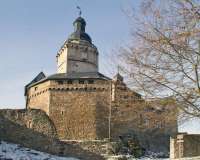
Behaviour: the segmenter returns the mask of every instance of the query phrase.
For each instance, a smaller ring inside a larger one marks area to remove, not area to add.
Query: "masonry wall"
[[[177,113],[174,101],[168,100],[159,100],[150,102],[146,102],[136,93],[132,91],[128,88],[126,86],[123,82],[113,82],[114,86],[113,87],[114,96],[112,100],[111,123],[111,137],[118,140],[119,136],[132,135],[136,136],[139,139],[140,143],[145,149],[158,152],[159,151],[163,152],[168,153],[169,149],[169,143],[170,135],[177,133]],[[159,144],[162,143],[162,145]]]
[[[50,81],[46,81],[46,82],[38,84],[32,87],[28,90],[27,97],[27,107],[30,108],[35,109],[39,109],[45,111],[48,116],[49,114],[49,91]]]
[[[34,121],[33,128],[29,128],[25,125],[25,121],[21,121],[20,123],[20,118],[16,118],[17,122],[15,121],[15,117],[18,113],[20,116],[22,112],[25,116],[27,111],[23,110],[0,110],[0,142],[3,140],[12,143],[18,144],[19,150],[21,146],[33,149],[40,151],[49,153],[54,154],[65,157],[74,157],[78,159],[87,160],[101,160],[105,159],[101,156],[93,152],[97,152],[92,150],[92,152],[88,150],[82,149],[85,145],[82,148],[82,144],[80,147],[78,143],[67,143],[59,141],[56,137],[52,137],[42,133],[40,127],[42,127],[41,123],[35,123]],[[35,117],[42,116],[43,120],[44,122],[45,118],[43,115],[44,112],[33,110],[27,112],[33,112],[31,117],[29,118]],[[50,126],[47,128],[51,128]],[[21,118],[24,117],[23,115]]]
[[[96,47],[95,46],[81,41],[82,42],[77,43],[69,42],[64,44],[60,50],[57,55],[57,61],[58,73],[62,73],[81,72],[97,72],[98,70],[98,52]]]
[[[184,138],[184,157],[200,156],[200,135],[185,135]]]
[[[108,121],[110,98],[110,85],[109,81],[101,80],[95,80],[93,84],[79,84],[75,79],[72,84],[67,84],[67,81],[59,85],[57,81],[51,81],[50,94],[50,113],[49,115],[55,125],[60,139],[74,139],[78,140],[89,139],[102,139],[108,137]]]
[[[30,108],[38,108],[45,111],[49,116],[56,128],[58,136],[61,140],[86,140],[103,139],[109,137],[109,114],[111,115],[110,122],[111,139],[118,140],[120,135],[133,134],[137,135],[143,147],[149,150],[156,151],[158,150],[168,152],[169,150],[169,136],[177,132],[177,113],[173,101],[159,101],[145,102],[140,95],[127,88],[123,82],[116,81],[112,81],[112,90],[111,87],[111,81],[100,79],[93,79],[93,84],[89,83],[90,79],[84,79],[84,84],[79,83],[82,80],[73,80],[72,84],[67,80],[51,80],[42,84],[39,84],[33,87],[29,91],[29,102]],[[162,142],[162,147],[158,144]]]
[[[179,133],[180,134],[174,135],[176,136],[171,137],[170,142],[170,157],[171,159],[175,159],[189,157],[193,157],[200,156],[200,135],[196,134]]]
[[[32,109],[27,110],[25,109],[20,109],[16,110],[12,109],[4,109],[0,110],[0,117],[1,117],[7,120],[23,127],[28,128],[32,130],[40,133],[45,135],[45,136],[53,138],[57,138],[57,135],[56,130],[53,123],[52,122],[46,114],[46,113],[40,110]]]
[[[120,136],[127,133],[128,132],[133,129],[137,129],[138,124],[139,126],[139,121],[140,117],[138,113],[141,107],[139,106],[142,104],[138,103],[141,99],[136,93],[127,88],[125,84],[123,82],[119,82],[113,81],[112,90],[112,100],[111,119],[111,137],[114,139],[118,139],[119,137]]]

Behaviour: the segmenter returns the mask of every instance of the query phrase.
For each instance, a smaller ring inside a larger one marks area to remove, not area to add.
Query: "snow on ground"
[[[37,151],[27,148],[21,147],[20,145],[8,143],[3,141],[0,141],[0,160],[37,160],[79,160],[75,158],[72,158],[60,157]],[[157,155],[154,153],[148,153],[150,154],[146,157],[144,157],[137,160],[170,160],[168,159],[163,159],[155,158]],[[120,157],[124,157],[121,155],[117,155],[119,156],[111,156],[107,159],[110,160],[115,160],[119,158]],[[130,160],[135,160],[134,158],[128,157],[130,158],[126,157]]]
[[[3,141],[0,141],[0,159],[9,160],[79,160],[75,158],[70,158],[54,156],[49,154],[33,150],[29,149],[30,148],[25,148],[15,144],[7,143]]]
[[[169,160],[169,158],[156,158],[152,156],[147,156],[145,157],[139,158],[135,159],[137,158],[132,158],[131,156],[127,156],[125,157],[129,160]],[[112,156],[108,157],[108,160],[116,160],[121,158],[122,160],[124,156],[123,155],[119,155],[117,156]]]
[[[108,160],[114,160],[123,159],[124,156],[128,159],[126,160],[169,160],[169,158],[157,158],[163,155],[163,153],[159,153],[149,152],[146,154],[146,156],[139,158],[133,158],[133,156],[128,156],[127,154],[127,156],[123,155],[111,156],[108,157]]]

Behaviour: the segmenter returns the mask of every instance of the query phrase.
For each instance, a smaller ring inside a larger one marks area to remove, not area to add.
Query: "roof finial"
[[[78,5],[77,8],[79,11],[79,16],[81,17],[82,12],[80,7]]]
[[[117,66],[117,71],[118,75],[120,71],[120,66],[118,64]]]
[[[117,65],[117,73],[114,77],[114,80],[117,81],[123,82],[123,78],[120,74],[120,69],[121,71],[120,65]]]

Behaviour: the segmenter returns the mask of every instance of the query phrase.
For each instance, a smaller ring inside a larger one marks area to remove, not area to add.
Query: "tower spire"
[[[80,7],[78,5],[77,8],[79,11],[79,15],[81,18],[82,12],[82,11]]]
[[[86,20],[85,22],[84,18],[81,17],[82,12],[80,7],[78,5],[77,8],[79,11],[79,17],[73,22],[74,28],[74,32],[69,36],[68,40],[83,40],[88,42],[92,44],[92,40],[89,35],[85,32],[86,24]]]

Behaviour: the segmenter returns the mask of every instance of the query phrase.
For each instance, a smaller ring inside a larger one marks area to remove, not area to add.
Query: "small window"
[[[36,90],[34,91],[38,90],[38,87],[33,88]]]
[[[87,52],[82,52],[81,55],[82,60],[87,60],[88,56]]]
[[[79,84],[84,84],[84,80],[79,80]]]
[[[94,80],[88,80],[88,84],[94,84]]]
[[[58,84],[61,85],[65,82],[62,81],[58,81]]]
[[[144,124],[145,126],[149,126],[150,124],[150,120],[148,118],[144,118]]]
[[[128,99],[128,96],[124,96],[124,99]]]
[[[160,120],[159,122],[155,122],[155,127],[158,128],[163,128],[164,125],[163,124]]]
[[[27,128],[32,128],[32,122],[33,121],[29,120],[27,126]]]
[[[67,82],[68,84],[72,84],[74,82],[72,80],[68,80]]]

